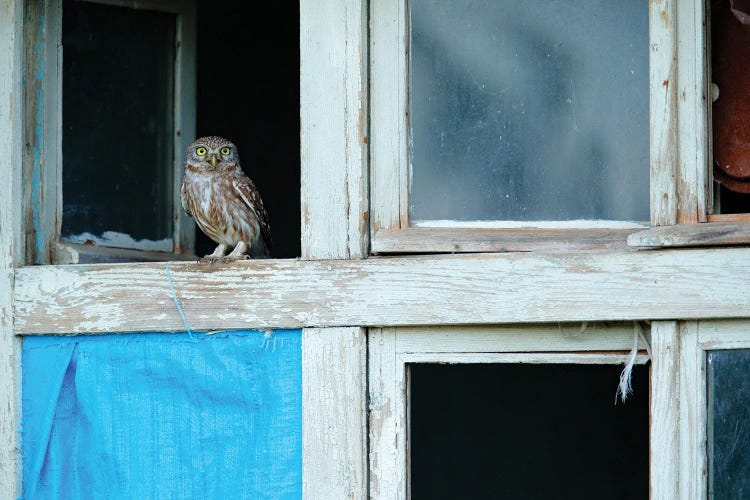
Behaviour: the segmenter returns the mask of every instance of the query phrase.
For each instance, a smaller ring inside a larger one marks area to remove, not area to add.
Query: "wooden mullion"
[[[370,145],[372,167],[370,171],[371,196],[370,225],[373,231],[403,229],[408,228],[408,139],[409,135],[408,118],[408,25],[406,0],[384,0],[370,2],[370,67],[371,81],[370,124],[371,132]]]
[[[678,323],[674,321],[654,321],[651,326],[651,344],[652,362],[650,382],[651,387],[650,406],[650,498],[659,499],[677,499],[679,490],[679,435],[680,401],[679,397],[680,359],[680,341]]]
[[[707,457],[706,446],[707,440],[706,351],[701,348],[699,342],[699,323],[695,321],[680,322],[680,348],[679,393],[679,499],[688,500],[707,498]]]
[[[52,264],[53,247],[59,238],[62,215],[62,173],[61,169],[62,125],[62,46],[61,42],[62,24],[62,0],[49,0],[42,2],[26,2],[25,7],[25,84],[23,90],[25,97],[25,111],[24,191],[26,246],[26,262],[37,264]]]
[[[651,192],[650,201],[652,225],[674,225],[677,221],[677,203],[676,188],[678,154],[677,75],[677,0],[656,0],[649,3],[650,91],[650,144]]]
[[[327,264],[313,262],[320,259],[362,259],[369,253],[367,164],[368,160],[367,2],[363,0],[304,0],[300,3],[301,159],[301,256],[318,271],[306,278],[296,277],[295,282],[311,284],[328,269]],[[366,373],[367,339],[365,329],[348,322],[335,325],[315,322],[306,323],[302,338],[303,378],[303,497],[308,498],[342,498],[363,499],[367,497],[367,382]],[[255,299],[250,295],[245,295],[249,307],[256,308]],[[291,309],[282,314],[288,319],[295,314]],[[262,318],[256,317],[255,324],[262,324]]]
[[[24,261],[22,183],[23,141],[23,65],[23,2],[19,0],[0,0],[0,65],[3,69],[0,73],[0,150],[4,152],[0,157],[0,498],[21,498],[21,447],[20,438],[21,392],[21,361],[20,357],[21,339],[14,335],[14,314],[13,307],[14,269]]]
[[[706,6],[704,0],[677,0],[677,72],[679,100],[678,121],[678,165],[676,182],[677,190],[677,224],[692,224],[706,221],[708,203],[713,182],[708,178],[709,170],[709,115],[711,102],[708,97],[709,83],[707,66],[708,58],[706,39]]]

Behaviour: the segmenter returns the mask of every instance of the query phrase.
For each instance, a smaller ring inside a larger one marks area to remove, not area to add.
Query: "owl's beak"
[[[219,160],[217,155],[216,154],[212,154],[210,157],[209,162],[211,165],[211,166],[215,168],[217,165]]]

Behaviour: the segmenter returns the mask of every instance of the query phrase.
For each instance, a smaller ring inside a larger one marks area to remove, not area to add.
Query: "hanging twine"
[[[649,357],[651,356],[650,346],[646,338],[640,322],[634,321],[634,326],[633,345],[624,368],[620,375],[618,387],[616,392],[615,403],[616,405],[618,398],[623,404],[633,392],[632,387],[632,371],[637,357],[639,340],[643,341],[646,347]]]
[[[178,312],[181,318],[185,328],[190,337],[190,338],[194,340],[193,334],[182,308],[179,300],[176,294],[170,270],[169,266],[170,262],[168,260],[165,264],[165,270],[166,274],[171,295],[173,299]]]

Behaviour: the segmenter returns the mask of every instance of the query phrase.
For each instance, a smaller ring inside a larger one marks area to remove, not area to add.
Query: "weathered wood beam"
[[[23,131],[22,122],[23,104],[22,79],[23,31],[23,2],[19,0],[0,0],[0,65],[3,69],[0,73],[0,149],[3,153],[0,157],[0,498],[19,498],[21,494],[21,448],[20,437],[21,403],[20,357],[21,339],[14,336],[13,296],[14,278],[14,268],[23,262],[24,254],[22,219],[23,206],[21,188],[22,181],[21,168],[23,157]]]
[[[747,223],[721,222],[714,222],[710,223],[690,224],[655,227],[632,234],[627,239],[628,245],[636,247],[700,247],[722,245],[750,245],[750,227]]]
[[[731,248],[706,250],[596,252],[572,254],[497,254],[378,258],[356,261],[259,260],[226,265],[171,263],[174,290],[193,329],[293,327],[439,325],[650,319],[750,318],[750,297],[746,291],[750,278],[750,248]],[[16,270],[15,309],[17,334],[55,334],[184,330],[174,305],[163,263],[28,267]]]
[[[636,230],[630,229],[542,229],[502,229],[448,228],[409,228],[405,229],[376,231],[372,238],[372,253],[458,253],[481,252],[532,251],[557,251],[566,250],[571,251],[613,249],[627,248],[626,238]]]

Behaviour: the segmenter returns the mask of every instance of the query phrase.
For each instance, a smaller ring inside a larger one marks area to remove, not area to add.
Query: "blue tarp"
[[[278,330],[268,333],[253,331],[200,334],[138,334],[74,337],[25,337],[23,351],[23,490],[25,499],[114,499],[121,498],[160,499],[301,498],[302,473],[301,413],[302,409],[301,332]]]

